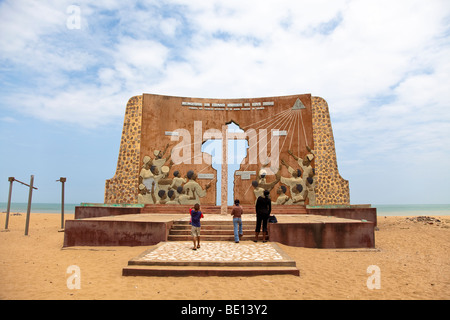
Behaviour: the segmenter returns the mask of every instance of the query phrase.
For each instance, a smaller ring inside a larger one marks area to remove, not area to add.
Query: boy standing
[[[192,224],[191,230],[191,234],[193,238],[193,243],[194,245],[193,250],[197,250],[200,246],[200,226],[201,228],[200,220],[203,216],[201,211],[200,210],[200,204],[196,203],[193,210],[191,210],[191,226]]]
[[[234,202],[235,205],[232,210],[231,214],[233,217],[234,233],[234,237],[235,243],[239,243],[239,241],[243,234],[242,225],[242,216],[243,210],[241,206],[240,205],[240,201],[236,199]]]

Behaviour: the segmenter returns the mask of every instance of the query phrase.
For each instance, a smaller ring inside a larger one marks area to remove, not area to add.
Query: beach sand
[[[179,299],[202,300],[207,299],[244,300],[357,299],[450,299],[450,216],[437,217],[443,222],[431,224],[413,221],[405,217],[378,217],[379,231],[375,232],[376,249],[307,249],[278,244],[289,256],[295,260],[300,271],[300,277],[289,275],[242,277],[122,277],[122,269],[129,261],[150,247],[80,247],[62,248],[64,233],[60,231],[60,214],[31,213],[29,236],[24,236],[26,214],[10,213],[9,230],[0,232],[0,300],[31,299],[150,299],[175,300]],[[67,282],[71,274],[66,271],[71,264],[80,267],[81,289],[68,289]],[[381,289],[369,289],[366,282],[371,274],[366,271],[370,265],[379,266]],[[6,213],[0,213],[0,225],[3,231]],[[73,215],[66,214],[66,219],[73,219]]]

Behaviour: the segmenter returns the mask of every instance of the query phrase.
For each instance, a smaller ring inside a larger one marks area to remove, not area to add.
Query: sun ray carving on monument
[[[257,126],[256,129],[264,129],[273,133],[272,135],[280,137],[281,142],[272,144],[270,150],[270,156],[267,160],[263,160],[260,168],[257,174],[257,179],[251,181],[244,193],[245,196],[252,188],[255,196],[255,201],[266,190],[272,191],[276,187],[277,196],[273,198],[272,205],[294,205],[292,204],[304,205],[307,198],[310,199],[309,203],[315,206],[315,181],[311,163],[314,158],[312,149],[307,146],[309,152],[309,157],[306,162],[300,160],[300,151],[298,147],[294,154],[291,149],[293,140],[297,138],[297,146],[299,146],[301,137],[307,142],[306,132],[301,111],[306,108],[298,97],[291,109],[284,110],[273,116],[268,117],[257,122],[249,125],[247,127]],[[288,165],[288,160],[279,156],[286,153],[292,156],[298,163],[298,167],[294,168]],[[282,164],[289,171],[289,176],[281,176]],[[272,155],[275,153],[279,159],[281,164],[277,161],[273,163]],[[272,175],[276,177],[269,182],[267,177]],[[259,151],[265,153],[268,144]],[[244,167],[244,171],[248,170],[249,164]],[[250,148],[256,148],[256,143]],[[306,172],[303,176],[302,172]]]
[[[221,188],[222,194],[230,192],[244,204],[253,204],[258,196],[265,190],[270,190],[273,205],[314,205],[330,201],[332,196],[335,203],[349,203],[348,182],[340,177],[335,162],[334,144],[329,143],[332,135],[327,106],[323,99],[304,95],[299,95],[267,98],[219,99],[172,97],[144,94],[127,107],[118,166],[114,178],[107,180],[105,191],[105,203],[181,204],[217,204],[226,205],[226,199],[218,199],[217,189]],[[245,140],[245,156],[229,182],[233,189],[228,191],[227,171],[228,143],[222,143],[216,152],[221,154],[221,177],[212,163],[215,156],[206,146],[209,140],[233,141]],[[236,123],[242,132],[233,132],[227,128],[230,123]],[[331,188],[336,190],[331,197]],[[319,142],[319,149],[314,148]]]

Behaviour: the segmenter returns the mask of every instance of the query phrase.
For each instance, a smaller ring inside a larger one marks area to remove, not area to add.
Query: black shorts
[[[269,215],[257,215],[257,220],[256,225],[255,232],[260,232],[261,226],[261,224],[262,222],[263,232],[267,232],[267,226]]]

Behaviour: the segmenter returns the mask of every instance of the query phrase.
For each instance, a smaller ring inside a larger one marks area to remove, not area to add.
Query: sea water
[[[377,208],[377,216],[431,216],[450,215],[450,204],[394,204],[388,205],[373,205],[371,206]]]
[[[61,213],[61,203],[32,203],[30,211],[37,213]],[[26,203],[11,203],[10,213],[18,213],[16,212],[26,213],[28,204]],[[64,209],[64,213],[71,214],[75,213],[75,206],[79,206],[81,204],[66,204],[65,202]],[[7,212],[7,203],[0,203],[0,212]]]
[[[371,206],[377,208],[377,216],[429,216],[450,215],[450,204],[396,204],[384,205],[379,204]],[[61,213],[61,204],[57,203],[32,203],[31,208],[31,212],[42,213]],[[11,203],[10,213],[20,212],[25,213],[27,210],[27,203]],[[64,209],[64,213],[70,214],[75,212],[75,206],[79,206],[81,204],[65,204]],[[6,212],[7,208],[7,203],[0,203],[0,212]]]

